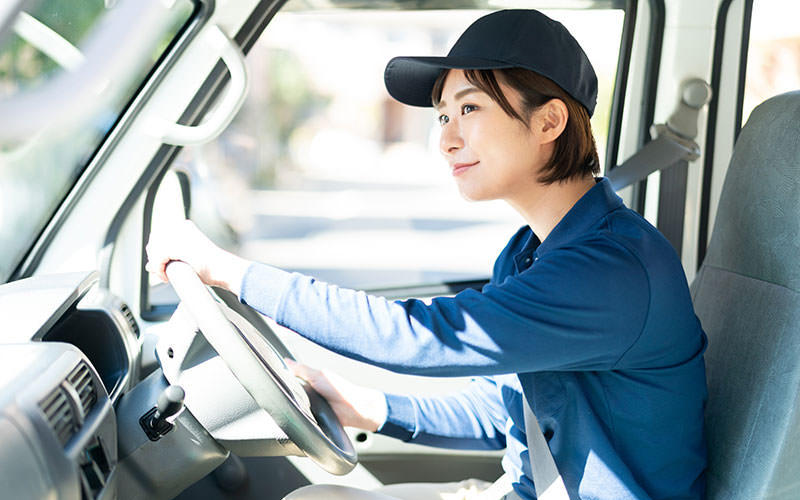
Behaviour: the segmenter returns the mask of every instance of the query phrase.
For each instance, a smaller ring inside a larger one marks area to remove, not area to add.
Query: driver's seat
[[[755,109],[737,142],[721,195],[717,217],[707,255],[692,286],[692,293],[697,313],[710,339],[706,359],[709,398],[706,413],[709,457],[708,499],[800,499],[800,397],[800,225],[800,91],[771,98]]]

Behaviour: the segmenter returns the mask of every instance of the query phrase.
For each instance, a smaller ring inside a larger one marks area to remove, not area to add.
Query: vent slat
[[[61,387],[57,387],[40,402],[40,407],[45,415],[49,424],[63,446],[72,435],[75,428],[75,417],[66,395]]]
[[[87,365],[83,361],[68,375],[68,381],[74,388],[79,396],[84,415],[87,415],[94,405],[97,399],[93,379],[90,371]]]
[[[127,305],[123,303],[120,309],[123,314],[131,327],[137,338],[139,337],[140,331],[137,323],[131,311]]]

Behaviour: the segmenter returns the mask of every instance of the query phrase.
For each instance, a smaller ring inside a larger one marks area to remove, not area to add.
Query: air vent
[[[88,365],[82,360],[70,373],[65,381],[51,391],[39,404],[49,424],[63,446],[75,434],[82,424],[86,415],[90,412],[97,400],[95,383]]]
[[[130,326],[132,330],[135,334],[137,338],[140,336],[140,331],[137,323],[132,313],[127,305],[123,303],[120,309]]]
[[[88,414],[97,400],[94,382],[90,371],[85,362],[81,361],[79,365],[70,373],[67,380],[73,386],[79,397],[84,416]]]
[[[77,420],[65,390],[59,386],[40,402],[40,407],[44,413],[50,426],[54,431],[62,445],[65,445],[68,440],[72,437],[77,426]]]

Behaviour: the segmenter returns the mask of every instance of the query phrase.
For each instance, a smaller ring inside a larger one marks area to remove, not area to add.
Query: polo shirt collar
[[[623,201],[614,191],[607,178],[597,178],[595,185],[580,198],[555,227],[541,244],[535,249],[534,255],[537,259],[551,249],[556,248],[588,232],[598,221],[609,213],[623,206]],[[535,235],[532,240],[537,241]]]

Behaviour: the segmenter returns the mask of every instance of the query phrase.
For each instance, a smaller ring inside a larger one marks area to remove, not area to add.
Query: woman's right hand
[[[204,283],[225,288],[237,294],[240,292],[241,282],[250,262],[226,251],[216,245],[198,229],[194,223],[188,219],[151,233],[146,249],[148,260],[145,268],[163,281],[167,282],[166,267],[170,261],[179,260],[187,263],[192,267]]]
[[[375,432],[386,420],[387,412],[387,405],[385,395],[380,391],[353,384],[333,372],[315,369],[298,362],[286,359],[287,365],[296,376],[306,381],[321,395],[326,399],[337,416],[342,425]]]

